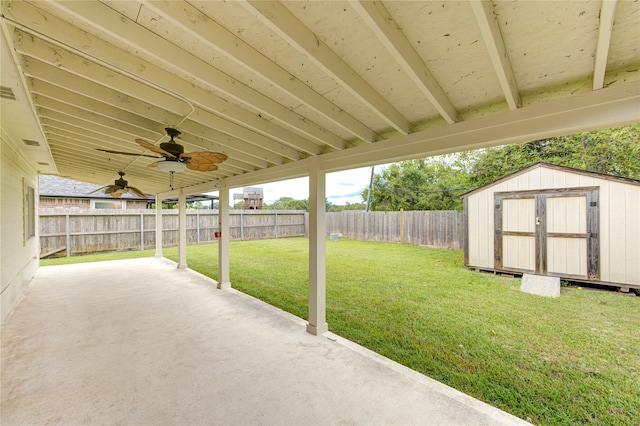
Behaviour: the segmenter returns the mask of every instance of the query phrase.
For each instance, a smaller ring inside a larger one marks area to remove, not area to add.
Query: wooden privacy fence
[[[398,242],[459,250],[464,250],[464,220],[463,211],[402,211],[396,212],[371,212],[353,211],[333,212],[327,213],[326,224],[327,232],[341,234],[348,238],[363,240]]]
[[[155,247],[155,238],[156,210],[80,210],[40,209],[39,213],[40,249],[41,257],[64,251],[67,256],[84,253],[119,250],[143,249]],[[230,213],[230,240],[246,240],[301,236],[306,235],[306,212],[300,211],[265,210],[239,211],[233,209]],[[211,243],[216,240],[215,234],[218,230],[218,210],[187,210],[187,244]],[[163,246],[178,245],[178,210],[163,210]]]

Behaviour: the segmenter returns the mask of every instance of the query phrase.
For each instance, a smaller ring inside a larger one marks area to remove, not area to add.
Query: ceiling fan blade
[[[227,155],[221,153],[215,152],[193,152],[181,154],[181,158],[190,158],[190,164],[211,164],[220,163],[224,161],[228,158]]]
[[[96,150],[109,153],[125,155],[138,156],[150,157],[155,158],[160,158],[160,157],[152,155],[133,153],[116,151],[97,148],[96,149]]]
[[[117,192],[112,192],[110,195],[114,198],[120,198],[122,194],[121,194]]]
[[[139,197],[146,199],[149,198],[143,192],[138,189],[134,187],[128,186],[127,188],[132,192]]]
[[[151,163],[146,167],[152,168],[156,168],[158,167],[158,163],[157,162],[153,162]]]
[[[105,189],[106,188],[108,187],[104,186],[102,187],[96,189],[96,190],[89,192],[89,194],[93,194],[94,193]]]
[[[175,156],[169,152],[161,148],[154,145],[149,142],[142,139],[135,139],[136,142],[141,146],[149,150],[170,158],[175,158]]]
[[[105,188],[104,194],[111,194],[116,193],[119,189],[123,189],[120,186],[116,185],[109,185],[103,188]]]
[[[218,166],[214,164],[190,163],[188,165],[187,163],[187,168],[191,170],[206,172],[209,171],[214,171],[218,169]]]

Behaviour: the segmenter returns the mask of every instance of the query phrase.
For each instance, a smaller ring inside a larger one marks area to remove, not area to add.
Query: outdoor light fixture
[[[186,164],[178,161],[165,159],[167,160],[159,161],[158,160],[157,164],[160,170],[171,173],[184,171],[186,167]]]

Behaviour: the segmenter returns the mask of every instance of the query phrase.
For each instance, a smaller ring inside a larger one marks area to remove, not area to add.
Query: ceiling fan
[[[170,138],[170,142],[161,143],[159,147],[142,139],[135,139],[136,143],[144,148],[160,155],[153,155],[114,151],[103,149],[96,149],[105,152],[126,155],[142,156],[163,159],[149,165],[149,167],[157,167],[164,171],[172,173],[182,171],[186,168],[197,171],[214,171],[218,169],[216,164],[224,161],[228,158],[227,155],[221,153],[208,151],[185,153],[183,146],[175,142],[174,138],[179,136],[181,132],[173,128],[164,128]]]
[[[107,185],[90,192],[90,194],[103,190],[105,194],[108,194],[115,198],[119,198],[121,195],[125,194],[130,191],[136,195],[142,198],[147,199],[148,197],[140,190],[134,187],[128,186],[128,182],[123,179],[125,172],[118,172],[120,178],[116,179],[113,185]]]

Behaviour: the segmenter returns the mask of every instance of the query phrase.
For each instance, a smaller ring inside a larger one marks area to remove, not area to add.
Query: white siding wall
[[[495,184],[468,196],[468,251],[469,266],[490,269],[494,268],[494,192],[598,186],[600,199],[600,280],[606,282],[640,285],[640,186],[540,166],[512,178]]]
[[[0,153],[0,262],[0,321],[3,322],[12,309],[20,299],[37,270],[39,254],[37,228],[36,224],[36,236],[25,241],[24,232],[23,187],[25,183],[38,190],[37,174],[9,144],[2,139]],[[37,213],[37,204],[34,212]],[[37,194],[35,198],[37,203]]]

